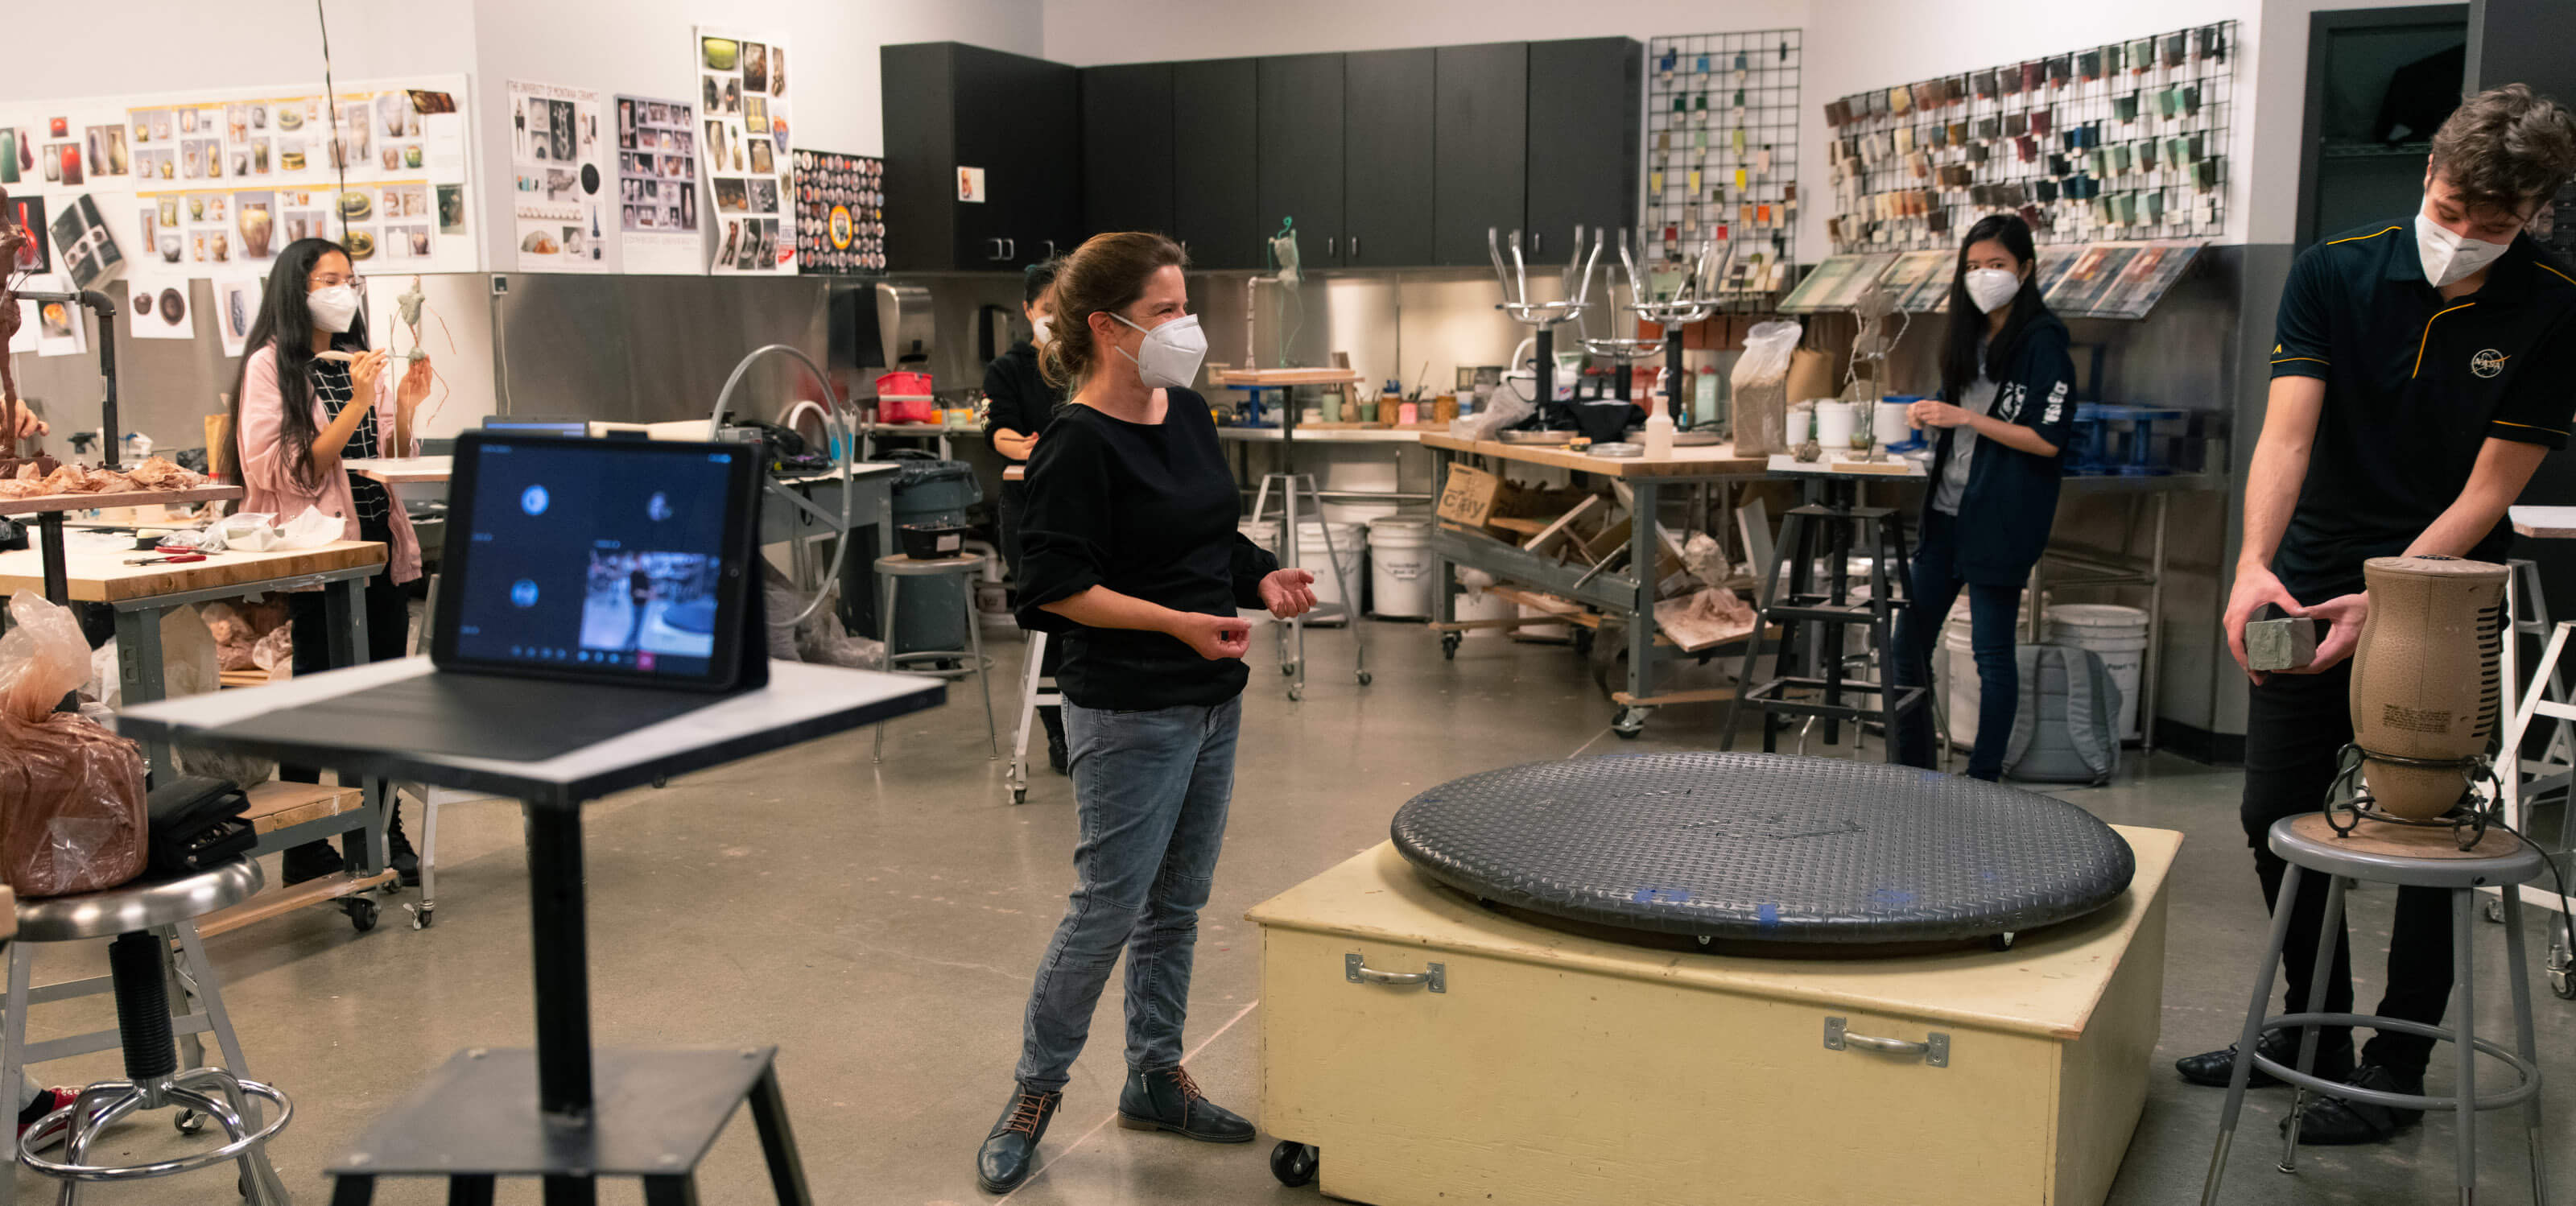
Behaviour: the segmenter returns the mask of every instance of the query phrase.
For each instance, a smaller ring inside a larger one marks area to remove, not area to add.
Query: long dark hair
[[[1978,307],[1964,285],[1970,248],[1981,241],[1997,241],[2020,263],[2027,274],[2012,302],[2004,325],[1987,347],[1984,375],[1997,380],[2028,327],[2049,311],[2038,289],[2037,257],[2031,228],[2022,217],[2012,214],[1993,214],[1973,224],[1960,245],[1949,301],[1949,321],[1942,362],[1944,397],[1956,404],[1963,390],[1979,376],[1978,344],[1987,331],[1988,315]]]
[[[281,410],[281,435],[292,481],[310,489],[322,480],[313,463],[312,444],[318,430],[313,418],[313,395],[310,370],[314,355],[310,339],[314,325],[307,303],[309,279],[318,261],[328,253],[348,254],[341,244],[326,239],[304,238],[282,248],[265,285],[265,294],[245,341],[246,352],[238,369],[228,413],[229,437],[223,450],[230,458],[221,471],[237,484],[241,478],[241,408],[250,359],[264,346],[273,347]],[[332,336],[331,348],[355,353],[368,348],[363,311],[348,331]]]

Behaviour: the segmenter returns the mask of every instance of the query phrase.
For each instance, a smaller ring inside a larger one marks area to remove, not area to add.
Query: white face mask
[[[1146,333],[1139,355],[1119,350],[1137,363],[1142,383],[1151,388],[1186,388],[1194,382],[1207,348],[1206,339],[1196,315],[1184,315],[1149,330],[1113,313],[1112,318]]]
[[[1051,340],[1052,320],[1050,315],[1040,315],[1031,319],[1033,334],[1032,343],[1042,345]]]
[[[1981,312],[1991,313],[2010,303],[2022,288],[2022,278],[2016,273],[2007,270],[1991,268],[1979,268],[1966,272],[1963,283],[1968,293]]]
[[[344,284],[331,286],[308,293],[308,310],[317,327],[331,333],[344,333],[350,329],[360,305],[356,289]]]
[[[2480,271],[2500,258],[2509,248],[2509,242],[2502,244],[2467,238],[2440,226],[2420,209],[2414,220],[2420,263],[2427,281],[2437,287],[2453,284]]]

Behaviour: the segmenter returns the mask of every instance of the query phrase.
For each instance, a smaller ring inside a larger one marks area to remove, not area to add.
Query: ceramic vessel
[[[2499,658],[2507,567],[2493,563],[2433,557],[2385,557],[2368,560],[2363,568],[2370,606],[2353,658],[2350,706],[2355,742],[2364,753],[2363,774],[2367,789],[2382,810],[2409,819],[2437,818],[2460,801],[2468,779],[2461,769],[2405,766],[2372,755],[2424,760],[2460,760],[2487,752],[2499,719]]]

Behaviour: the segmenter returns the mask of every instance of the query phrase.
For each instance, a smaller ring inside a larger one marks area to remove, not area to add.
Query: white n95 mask
[[[2509,249],[2509,245],[2466,238],[2436,224],[2420,209],[2414,219],[2420,263],[2427,281],[2436,287],[2447,286],[2476,273],[2496,261]]]
[[[1965,274],[1963,285],[1981,312],[1991,313],[2010,303],[2022,288],[2022,277],[2008,270],[1990,268],[1972,269]]]
[[[1187,388],[1195,381],[1207,348],[1206,339],[1196,315],[1183,315],[1150,330],[1113,313],[1113,318],[1146,334],[1139,355],[1122,352],[1137,364],[1142,382],[1150,388]]]
[[[359,307],[359,298],[355,289],[347,285],[334,285],[308,293],[308,310],[316,326],[330,333],[342,333],[349,330]]]
[[[1042,315],[1032,319],[1032,343],[1042,345],[1051,340],[1052,317]]]

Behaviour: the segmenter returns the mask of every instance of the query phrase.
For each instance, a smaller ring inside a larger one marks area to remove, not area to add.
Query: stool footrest
[[[2289,1084],[2325,1094],[2389,1108],[2428,1111],[2451,1111],[2457,1108],[2456,1098],[2391,1092],[2349,1085],[2298,1072],[2257,1052],[2251,1053],[2256,1067]],[[2444,1042],[2457,1042],[2455,1033],[2443,1027],[2374,1015],[2342,1013],[2296,1013],[2266,1019],[2261,1026],[2264,1032],[2319,1026],[2349,1026],[2412,1034]],[[2481,1037],[2472,1041],[2474,1049],[2505,1064],[2518,1078],[2513,1086],[2493,1096],[2479,1095],[2473,1107],[2480,1112],[2522,1105],[2540,1090],[2540,1071],[2515,1053]]]

